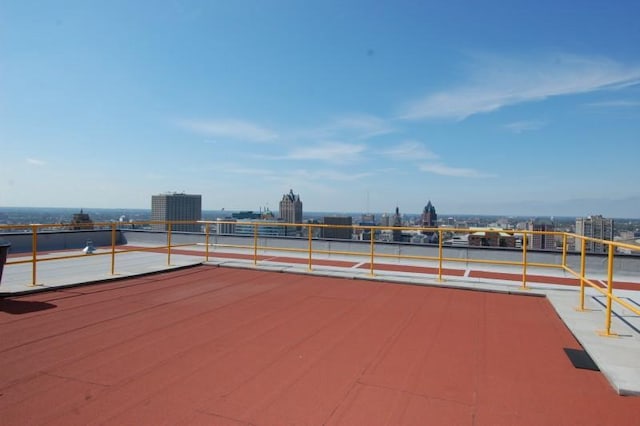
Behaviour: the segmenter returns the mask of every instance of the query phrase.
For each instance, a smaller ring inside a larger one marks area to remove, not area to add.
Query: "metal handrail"
[[[521,289],[528,290],[527,279],[529,267],[562,269],[579,281],[580,286],[578,310],[585,311],[585,286],[592,287],[607,298],[605,321],[605,328],[600,334],[606,336],[615,336],[611,329],[612,306],[614,302],[640,316],[640,310],[614,294],[613,269],[616,249],[621,248],[640,252],[640,247],[626,243],[599,239],[566,232],[552,231],[509,230],[485,228],[442,228],[315,224],[300,224],[277,222],[252,221],[247,222],[227,221],[144,221],[127,223],[126,228],[116,222],[94,223],[92,227],[111,231],[110,251],[93,255],[111,255],[111,274],[116,275],[116,255],[130,252],[166,250],[167,258],[167,265],[171,265],[172,248],[192,246],[192,243],[176,244],[172,242],[173,229],[177,225],[191,225],[198,224],[204,227],[205,243],[205,261],[209,260],[211,248],[237,248],[253,251],[253,264],[258,265],[258,252],[267,250],[307,254],[309,272],[313,269],[313,254],[353,256],[366,256],[369,260],[370,275],[374,276],[376,258],[437,261],[437,281],[444,281],[444,262],[454,262],[521,267],[522,282]],[[522,237],[521,245],[522,259],[518,261],[513,260],[454,258],[444,256],[444,234],[474,233],[479,231],[494,233],[502,233],[512,236],[518,235]],[[403,254],[376,253],[376,231],[407,231],[438,234],[437,256],[423,256]],[[349,229],[369,232],[369,249],[365,251],[326,250],[314,248],[313,242],[319,240],[313,237],[315,231],[328,228]],[[6,265],[32,263],[32,286],[37,284],[37,263],[82,257],[86,255],[69,254],[44,257],[38,257],[38,235],[43,229],[52,230],[69,227],[64,224],[21,224],[19,225],[0,225],[0,231],[21,229],[31,233],[31,258],[23,260],[8,260]],[[166,231],[166,243],[160,246],[127,248],[117,248],[117,229],[146,226],[162,225]],[[303,227],[307,232],[307,248],[283,247],[270,247],[259,243],[260,238],[274,237],[260,235],[260,226]],[[561,264],[534,262],[528,260],[528,240],[536,235],[548,235],[562,240],[561,255]],[[589,241],[607,246],[607,288],[604,289],[586,276],[586,245]],[[246,225],[252,227],[252,245],[235,244],[211,243],[211,224]],[[567,263],[570,239],[580,243],[580,271],[573,270]]]

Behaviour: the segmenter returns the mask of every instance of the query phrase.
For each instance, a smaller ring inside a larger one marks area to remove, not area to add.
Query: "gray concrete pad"
[[[607,338],[598,333],[605,331],[605,308],[595,301],[599,297],[593,294],[585,298],[585,311],[578,311],[579,300],[576,292],[562,292],[550,290],[545,292],[548,299],[552,304],[564,322],[588,353],[617,392],[622,395],[640,395],[640,336],[638,325],[640,318],[636,316],[624,315],[621,308],[614,304],[611,330],[615,335]],[[630,297],[639,298],[636,293]]]
[[[201,256],[171,255],[171,264],[167,264],[167,254],[148,252],[133,252],[117,254],[115,258],[115,274],[111,275],[111,254],[100,255],[106,251],[99,251],[95,254],[78,257],[74,257],[57,260],[39,261],[36,268],[36,284],[32,285],[32,263],[25,263],[5,266],[0,287],[0,296],[15,295],[64,287],[116,279],[163,271],[199,264],[204,260]],[[10,261],[17,261],[29,259],[14,257]],[[47,259],[55,256],[50,254],[38,258]],[[74,252],[69,252],[69,256],[79,254]]]

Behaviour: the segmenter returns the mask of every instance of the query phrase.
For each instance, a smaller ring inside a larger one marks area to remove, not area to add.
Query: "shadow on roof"
[[[57,305],[45,302],[33,301],[29,301],[6,299],[0,299],[0,311],[5,312],[9,314],[18,315],[36,312],[51,309],[57,307]]]

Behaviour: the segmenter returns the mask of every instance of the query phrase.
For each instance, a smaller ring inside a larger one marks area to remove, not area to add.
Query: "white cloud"
[[[468,82],[452,89],[431,94],[408,105],[401,117],[405,119],[418,119],[441,118],[462,120],[472,115],[494,111],[507,106],[525,102],[545,100],[550,97],[584,93],[623,87],[640,83],[640,65],[629,66],[601,57],[583,57],[572,55],[556,55],[541,57],[531,57],[526,60],[496,57],[476,57],[471,65]]]
[[[179,126],[193,132],[204,136],[218,138],[226,138],[243,141],[256,142],[269,142],[279,137],[275,132],[247,121],[232,119],[217,119],[215,120],[181,120],[177,122]]]
[[[366,149],[365,145],[361,144],[353,144],[334,142],[330,142],[317,145],[304,147],[296,147],[283,157],[278,157],[278,159],[297,160],[311,160],[326,161],[336,163],[345,163],[359,160],[360,156]]]
[[[245,175],[266,176],[271,176],[276,174],[276,171],[267,169],[252,168],[246,167],[231,166],[226,168],[221,168],[220,170],[226,172],[224,173],[229,173]]]
[[[306,179],[312,181],[322,180],[343,181],[353,181],[374,175],[370,172],[349,173],[328,169],[323,169],[321,170],[296,170],[291,173],[290,177],[297,179]]]
[[[502,126],[506,129],[514,133],[519,134],[528,131],[538,130],[546,125],[546,123],[542,121],[518,121],[516,122],[509,123]]]
[[[293,140],[309,140],[313,141],[322,140],[365,140],[377,136],[392,133],[396,130],[386,120],[372,115],[359,113],[345,115],[335,118],[325,125],[302,129],[290,133],[289,138]]]
[[[428,149],[420,142],[410,140],[401,143],[389,149],[381,152],[382,154],[398,160],[430,160],[437,159],[440,157]]]
[[[486,177],[491,177],[492,175],[482,173],[474,169],[466,168],[460,168],[448,166],[441,163],[432,163],[420,166],[420,170],[431,173],[444,176],[455,177],[475,178]]]
[[[27,158],[26,161],[28,164],[36,166],[42,166],[46,165],[46,162],[42,160],[31,158]]]
[[[358,139],[367,139],[376,136],[390,133],[394,131],[389,125],[386,120],[371,115],[361,114],[355,114],[342,117],[336,120],[332,127],[337,130],[345,130],[352,131],[355,133],[354,137]]]
[[[640,106],[640,101],[624,100],[612,100],[608,101],[594,102],[585,105],[595,107],[611,107],[615,108],[622,107],[636,107]]]
[[[153,172],[149,172],[145,174],[144,173],[144,178],[148,180],[162,180],[166,179],[166,176],[165,175]]]

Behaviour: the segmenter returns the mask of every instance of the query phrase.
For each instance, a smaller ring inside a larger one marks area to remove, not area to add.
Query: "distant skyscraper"
[[[437,227],[437,215],[435,207],[432,204],[430,200],[429,200],[423,211],[422,216],[422,227],[428,228],[432,228]],[[422,232],[429,235],[434,233],[431,231]]]
[[[605,218],[601,215],[596,215],[585,218],[576,218],[576,228],[575,233],[584,236],[604,240],[613,240],[613,230],[614,224],[613,219],[609,219]],[[586,241],[586,248],[587,252],[596,253],[608,253],[607,244],[599,243],[592,241]],[[575,249],[579,251],[581,248],[581,242],[579,239],[575,239]]]
[[[201,195],[197,195],[180,193],[167,193],[169,194],[152,195],[152,204],[151,221],[196,221],[201,220],[202,215],[201,202]],[[171,226],[173,231],[194,232],[200,232],[202,226],[198,224],[176,224]],[[153,225],[152,228],[158,230],[167,230],[167,225]]]
[[[401,227],[402,225],[402,218],[399,211],[399,207],[396,207],[395,213],[393,217],[393,227]],[[402,231],[398,229],[394,229],[393,232],[393,241],[397,242],[402,241]]]
[[[554,235],[546,234],[527,234],[528,244],[528,248],[540,250],[555,250],[555,239]],[[536,219],[537,220],[532,220],[527,223],[527,229],[530,231],[542,231],[551,232],[555,229],[552,221],[548,220]]]
[[[279,216],[281,220],[287,223],[302,223],[303,211],[303,205],[301,200],[299,194],[294,194],[292,189],[288,194],[284,194],[279,205]],[[300,231],[300,227],[283,227],[286,235],[297,235]]]
[[[294,194],[292,189],[288,194],[284,194],[280,202],[279,207],[279,216],[284,222],[289,223],[302,223],[303,211],[303,205],[301,200],[299,194]]]
[[[338,225],[342,227],[323,227],[321,233],[321,238],[332,239],[346,239],[348,240],[352,239],[352,216],[325,216],[322,222],[326,225]]]

